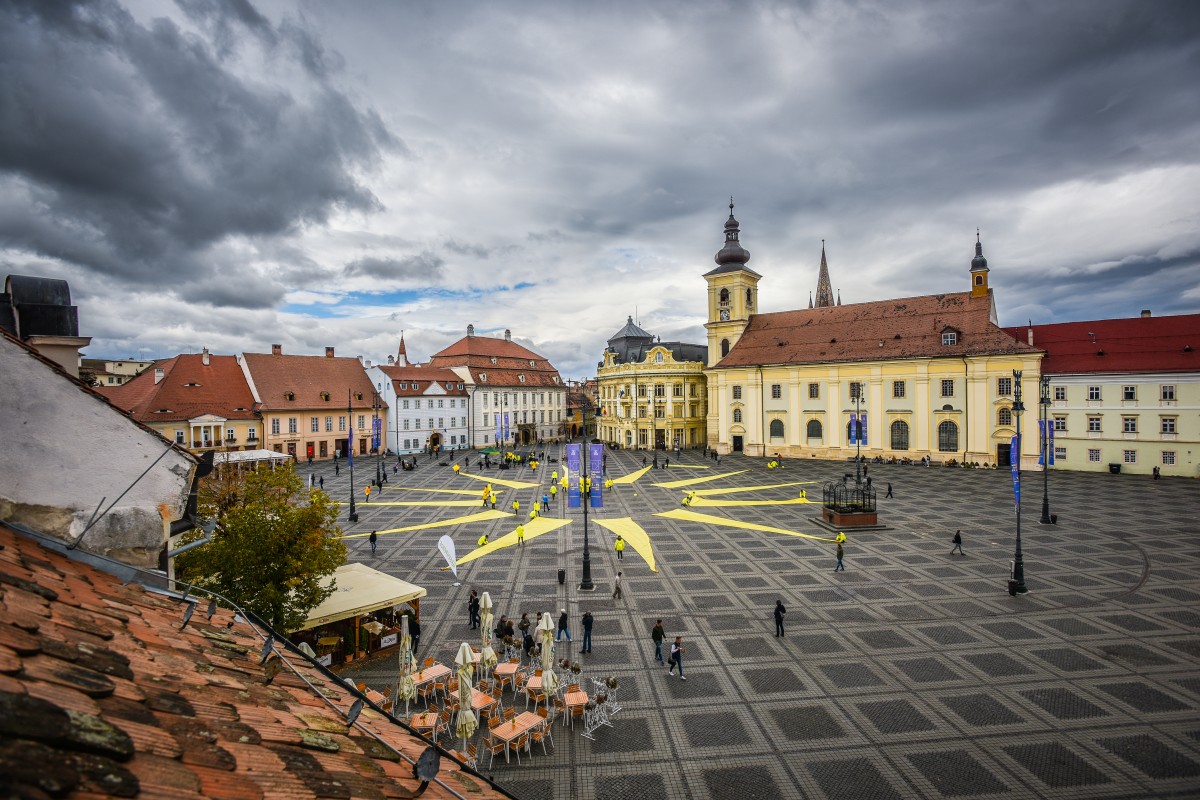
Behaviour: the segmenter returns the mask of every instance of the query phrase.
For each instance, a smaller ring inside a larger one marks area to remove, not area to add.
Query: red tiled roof
[[[999,354],[1034,353],[1037,349],[1016,341],[990,321],[991,297],[972,297],[970,291],[756,315],[752,316],[741,338],[715,368],[784,364],[800,364]],[[942,345],[942,333],[950,330],[958,333],[956,345]]]
[[[427,365],[440,368],[467,367],[475,383],[496,386],[562,386],[562,379],[547,359],[510,340],[470,335],[463,338],[432,356]],[[481,380],[481,373],[487,376],[487,381]],[[525,380],[521,382],[520,375],[525,375]]]
[[[1034,346],[1047,351],[1041,367],[1043,374],[1188,372],[1200,372],[1200,314],[1162,317],[1143,317],[1036,325],[1032,326]],[[1005,332],[1022,342],[1028,342],[1030,325],[1006,327]]]
[[[294,355],[252,354],[247,352],[244,356],[264,410],[278,411],[293,409],[343,409],[347,407],[347,393],[353,409],[371,409],[373,386],[362,365],[357,358]],[[327,402],[321,396],[321,392],[329,392],[330,398]],[[294,393],[294,400],[286,400],[286,392]]]
[[[201,354],[183,354],[156,364],[125,384],[103,391],[113,403],[129,411],[134,419],[146,423],[189,420],[207,413],[233,420],[257,418],[253,396],[235,356],[209,355],[209,365],[204,365]],[[163,369],[164,377],[157,385],[154,380],[157,369]]]
[[[380,366],[381,371],[391,378],[397,395],[402,396],[422,396],[432,382],[438,382],[449,396],[467,397],[469,393],[463,384],[463,380],[451,370],[431,367],[426,365],[402,366]],[[414,389],[414,384],[420,388]]]
[[[260,665],[261,638],[224,608],[209,621],[202,602],[183,628],[184,605],[67,557],[0,524],[0,792],[3,796],[233,798],[394,797],[417,787],[410,765],[430,743],[368,706],[349,732],[343,715],[358,697],[311,663],[277,645],[265,665]],[[501,798],[509,796],[443,754],[438,780],[464,797]],[[424,796],[443,799],[456,796],[435,780]],[[285,666],[267,683],[279,656],[298,671]]]

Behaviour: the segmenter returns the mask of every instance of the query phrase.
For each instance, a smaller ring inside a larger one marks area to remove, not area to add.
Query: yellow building
[[[971,264],[969,291],[846,305],[833,305],[823,251],[817,308],[757,314],[759,275],[745,266],[750,254],[742,247],[731,204],[724,247],[716,256],[717,267],[704,275],[708,286],[708,443],[719,451],[791,457],[845,458],[856,455],[966,462],[1007,463],[1014,433],[1014,370],[1022,371],[1021,385],[1028,412],[1024,417],[1023,464],[1035,466],[1038,452],[1036,414],[1041,351],[1009,336],[998,326],[981,243]]]
[[[98,386],[114,386],[123,385],[152,366],[154,362],[149,360],[114,360],[83,358],[81,362],[81,369],[90,370]]]
[[[661,341],[635,324],[630,316],[625,326],[609,339],[603,360],[598,366],[597,389],[600,411],[597,436],[603,441],[627,448],[687,448],[702,447],[706,444],[707,382],[704,373],[706,350],[704,345]]]

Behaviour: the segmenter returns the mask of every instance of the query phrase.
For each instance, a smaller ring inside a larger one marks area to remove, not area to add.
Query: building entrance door
[[[1011,458],[1011,443],[997,444],[997,463],[999,467],[1009,466]]]
[[[328,441],[321,441],[319,444],[319,456],[322,458],[328,458]]]
[[[732,436],[732,452],[743,452],[743,436]]]

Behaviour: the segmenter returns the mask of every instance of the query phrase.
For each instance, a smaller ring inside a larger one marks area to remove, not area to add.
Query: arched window
[[[726,338],[721,341],[721,356],[724,357],[728,355],[729,349],[729,342]]]
[[[938,427],[938,448],[940,452],[957,452],[959,448],[958,445],[958,430],[957,425],[953,422],[948,420],[941,423]]]
[[[729,302],[729,292],[727,288],[722,288],[719,293],[719,305],[724,306],[728,306]]]
[[[820,439],[822,436],[822,425],[820,421],[815,419],[809,421],[807,424],[807,438],[812,439]]]
[[[1013,421],[1012,418],[1012,411],[1008,408],[1001,408],[998,412],[998,424],[1002,426],[1011,426]]]
[[[753,311],[753,295],[751,289],[746,289],[746,306],[748,311]]]
[[[664,363],[664,356],[662,352],[655,353],[655,363],[660,364]]]
[[[732,418],[734,423],[742,423],[742,409],[734,409],[732,414]]]
[[[900,420],[892,422],[891,429],[891,448],[894,450],[909,450],[909,427],[906,421]]]
[[[770,423],[770,436],[774,438],[784,438],[784,423],[780,420],[772,420]]]

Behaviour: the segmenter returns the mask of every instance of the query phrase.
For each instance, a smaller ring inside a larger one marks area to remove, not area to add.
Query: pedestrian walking
[[[518,545],[524,545],[525,531],[524,525],[518,525],[516,531],[517,537],[517,541]]]
[[[655,645],[655,659],[660,666],[664,664],[662,653],[662,645],[665,638],[665,634],[661,619],[658,619],[652,630],[651,637]]]
[[[784,636],[784,616],[786,609],[780,599],[778,599],[774,611],[774,616],[776,629],[775,636],[780,637]]]
[[[468,605],[469,627],[472,629],[478,629],[480,625],[480,602],[477,590],[471,589],[469,596]]]
[[[889,482],[887,485],[887,490],[884,498],[893,498],[893,493],[892,486]]]
[[[569,622],[567,612],[565,608],[559,610],[560,612],[557,627],[556,642],[561,641],[562,635],[566,635],[568,642],[571,642],[571,634],[569,628]]]
[[[316,478],[315,473],[310,473],[309,482],[309,488],[314,488],[316,485]]]
[[[552,484],[550,487],[550,495],[552,499],[555,499],[557,494],[558,488],[558,484]]]
[[[615,540],[614,547],[618,560],[623,560],[623,552],[625,548],[625,541],[619,533]]]
[[[842,543],[839,541],[837,544],[837,549],[836,554],[837,562],[834,571],[845,571],[843,561],[844,552]]]
[[[324,487],[324,478],[322,475],[319,479],[319,485],[321,490],[323,491]]]
[[[965,555],[962,549],[962,541],[961,530],[957,530],[952,540],[954,546],[950,552],[953,555],[956,549],[960,555]]]
[[[659,468],[658,455],[659,454],[655,453],[653,459],[653,466],[654,470]]]
[[[520,504],[518,500],[513,500],[512,507],[514,515],[519,513]]]
[[[542,495],[542,512],[549,512],[549,504],[550,498],[548,493]]]
[[[592,650],[592,632],[594,619],[590,611],[585,611],[581,619],[583,630],[583,637],[581,653],[590,653]]]
[[[686,681],[684,674],[682,661],[685,650],[682,644],[682,636],[677,636],[671,647],[668,663],[669,668],[668,674],[674,676],[676,667],[678,667],[680,680]]]
[[[340,473],[340,464],[336,462],[335,463],[335,476],[338,476]]]
[[[373,556],[376,554],[377,544],[377,532],[373,530],[369,537],[369,541],[371,549],[371,552]]]
[[[614,588],[613,599],[622,599],[622,573],[619,570],[614,580]]]
[[[413,654],[416,654],[419,644],[421,636],[421,628],[419,623],[414,617],[410,625],[410,634],[413,644]]]

